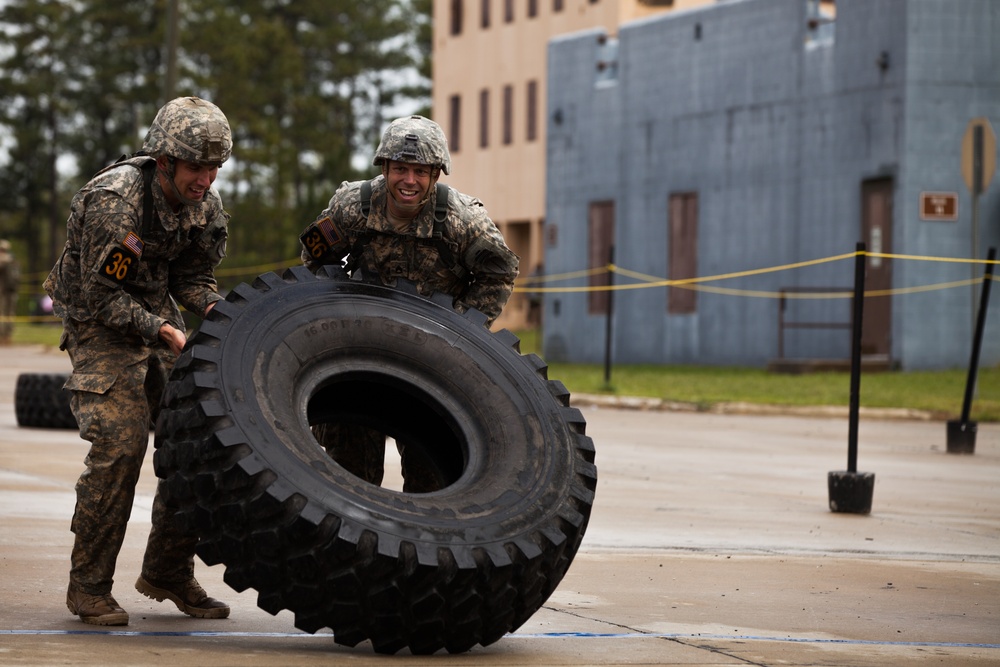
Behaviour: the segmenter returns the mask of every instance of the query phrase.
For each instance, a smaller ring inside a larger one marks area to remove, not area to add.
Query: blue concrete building
[[[1000,3],[993,0],[837,0],[835,16],[824,16],[816,0],[724,0],[701,9],[674,12],[625,24],[616,36],[593,30],[553,39],[549,47],[545,273],[552,276],[608,265],[613,249],[614,284],[635,286],[611,292],[599,289],[609,274],[545,284],[542,349],[547,360],[599,363],[605,358],[607,300],[612,298],[611,346],[613,362],[764,366],[776,359],[849,359],[856,246],[894,257],[866,256],[863,349],[865,356],[908,371],[968,366],[983,265],[968,262],[1000,244],[1000,176],[974,199],[962,170],[971,151],[985,169],[997,162],[993,131],[1000,128]],[[1000,364],[1000,297],[994,283],[992,311],[986,323],[981,365]],[[685,287],[656,285],[656,279],[708,279]]]

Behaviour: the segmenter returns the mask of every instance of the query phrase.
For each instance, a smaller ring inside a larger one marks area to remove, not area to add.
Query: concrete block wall
[[[810,40],[804,0],[742,0],[641,20],[623,26],[618,37],[618,78],[614,84],[596,84],[593,63],[600,32],[580,33],[550,43],[547,223],[558,231],[546,252],[548,273],[584,269],[587,256],[587,206],[597,200],[616,202],[616,262],[622,267],[654,276],[667,276],[667,204],[670,193],[696,191],[699,197],[698,276],[770,267],[852,252],[861,234],[861,182],[887,176],[896,184],[893,252],[968,255],[968,223],[929,223],[916,217],[919,192],[939,182],[944,190],[956,189],[943,174],[969,117],[997,112],[996,54],[992,42],[1000,5],[986,0],[841,0],[832,42]],[[614,358],[617,363],[681,363],[763,365],[777,353],[777,300],[701,292],[694,315],[667,315],[665,288],[620,291],[615,294]],[[937,292],[893,298],[893,358],[904,368],[960,366],[968,361],[968,332],[929,336],[919,322],[929,312],[970,309],[970,295]],[[549,359],[598,363],[604,358],[604,316],[588,314],[584,292],[547,295],[543,350]],[[784,286],[851,286],[853,260],[714,283],[743,290],[772,291]],[[843,357],[849,355],[849,337],[841,330],[796,334],[794,356]],[[955,270],[896,262],[894,273],[898,286],[929,284]],[[843,322],[849,301],[797,305],[806,319]],[[996,219],[996,186],[980,207]],[[984,363],[1000,359],[999,342],[984,351]],[[1000,230],[983,235],[983,244],[1000,240]]]
[[[908,0],[905,22],[907,41],[905,68],[905,164],[896,201],[897,237],[906,241],[897,247],[898,252],[925,256],[972,257],[972,197],[961,175],[961,141],[971,118],[988,117],[995,133],[1000,131],[1000,3],[984,0],[954,3],[935,0]],[[916,361],[911,365],[930,368],[951,367],[957,362],[967,366],[975,312],[980,304],[969,286],[944,291],[912,295],[900,300],[896,325],[902,358]],[[901,263],[897,276],[899,288],[971,279],[971,269],[968,265],[931,262]],[[979,258],[984,258],[989,246],[1000,247],[1000,179],[996,175],[979,202]],[[958,220],[954,222],[933,222],[920,219],[919,200],[922,191],[955,192],[958,196]],[[1000,363],[1000,298],[994,282],[981,364]]]

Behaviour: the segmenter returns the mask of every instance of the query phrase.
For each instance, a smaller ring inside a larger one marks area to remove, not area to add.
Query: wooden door
[[[893,189],[895,183],[890,177],[862,181],[862,238],[869,253],[892,254]],[[865,297],[862,321],[861,353],[864,357],[889,361],[891,357],[891,295]],[[892,290],[892,259],[869,254],[866,262],[865,287],[867,293]]]

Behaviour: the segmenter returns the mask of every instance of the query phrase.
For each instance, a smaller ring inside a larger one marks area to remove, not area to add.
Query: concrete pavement
[[[980,424],[975,455],[947,454],[944,422],[861,418],[858,469],[877,476],[871,515],[835,514],[827,508],[827,472],[846,468],[848,423],[841,417],[713,415],[587,406],[583,408],[597,451],[599,482],[591,523],[581,549],[557,592],[521,629],[494,644],[459,655],[411,656],[405,651],[390,659],[396,664],[509,665],[1000,665],[1000,424]],[[254,591],[237,594],[222,582],[223,568],[197,565],[198,576],[209,592],[233,605],[229,620],[195,620],[182,615],[170,604],[155,603],[133,590],[147,533],[155,478],[148,455],[116,577],[115,596],[131,615],[131,625],[115,630],[84,625],[64,608],[75,485],[87,447],[74,431],[18,428],[13,411],[14,383],[20,372],[69,372],[64,353],[39,347],[0,347],[0,648],[0,663],[7,665],[282,665],[385,664],[390,658],[374,654],[366,642],[353,649],[336,645],[328,634],[308,635],[295,629],[288,611],[272,616],[257,608]]]

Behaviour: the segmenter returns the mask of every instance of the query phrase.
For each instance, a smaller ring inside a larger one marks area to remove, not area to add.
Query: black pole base
[[[951,420],[947,422],[947,452],[958,454],[973,454],[975,450],[975,445],[977,430],[977,422],[971,421]]]
[[[829,505],[831,511],[843,513],[867,514],[871,511],[875,477],[874,473],[842,471],[830,471],[828,475]]]

